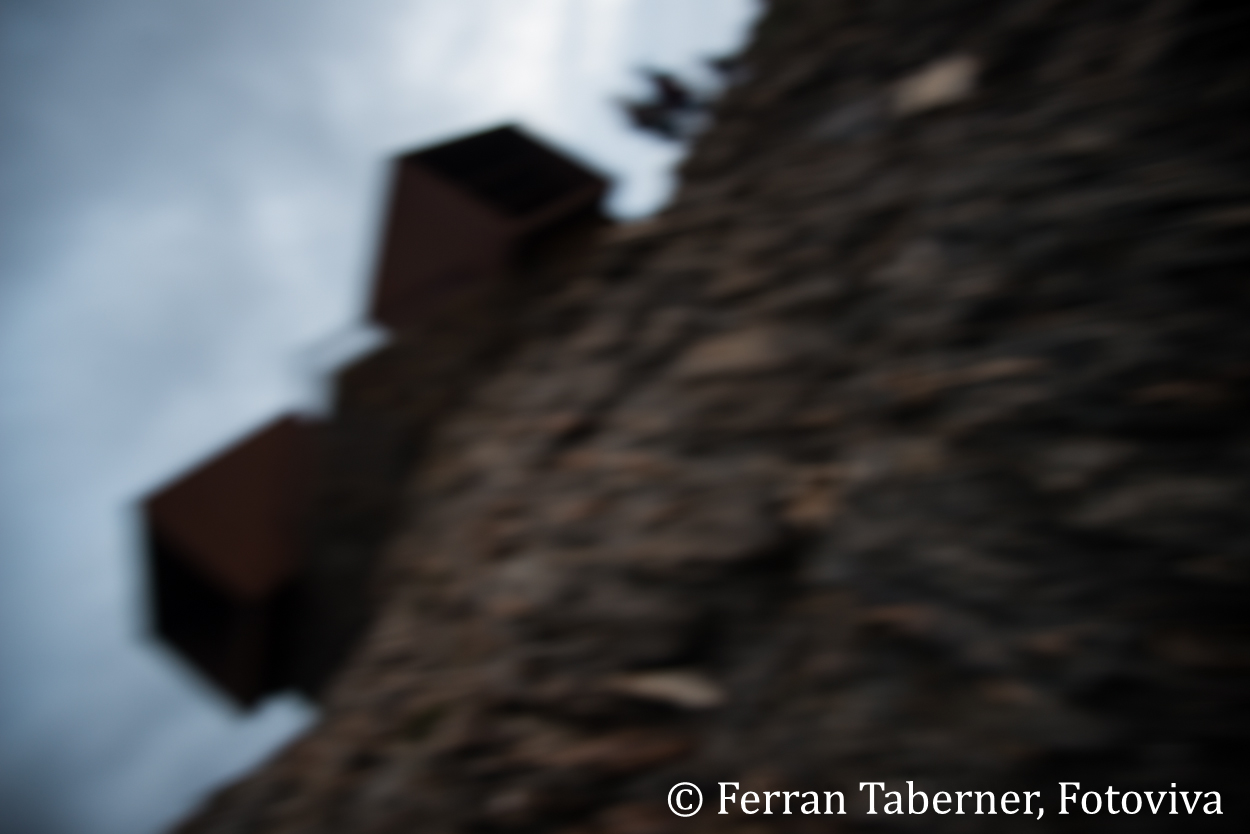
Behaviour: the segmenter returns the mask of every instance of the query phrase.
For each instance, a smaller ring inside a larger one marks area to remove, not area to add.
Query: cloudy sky
[[[144,834],[160,830],[220,782],[257,762],[314,717],[308,706],[276,698],[251,716],[240,716],[145,636],[133,501],[204,455],[309,395],[308,368],[354,338],[376,232],[385,159],[398,150],[513,120],[547,136],[618,179],[611,206],[620,215],[643,215],[663,202],[676,150],[626,129],[610,100],[638,89],[634,68],[653,64],[694,74],[701,59],[736,49],[757,9],[752,0],[5,0],[0,3],[0,830],[7,834]]]

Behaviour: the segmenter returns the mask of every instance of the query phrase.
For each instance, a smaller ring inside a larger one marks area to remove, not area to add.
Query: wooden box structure
[[[308,479],[315,469],[310,425],[288,416],[266,426],[145,499],[144,507],[155,629],[160,636],[240,704],[248,705],[290,683],[286,668],[298,614],[293,582],[301,564]]]
[[[540,143],[517,128],[506,126],[400,156],[394,163],[388,220],[380,252],[369,316],[373,321],[396,331],[412,325],[433,312],[451,295],[504,277],[523,242],[581,212],[596,211],[609,183],[604,178]]]

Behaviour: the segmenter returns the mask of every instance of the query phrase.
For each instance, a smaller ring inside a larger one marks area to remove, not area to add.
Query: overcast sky
[[[253,715],[242,717],[145,636],[133,501],[208,453],[307,397],[309,362],[354,331],[376,234],[385,159],[401,149],[514,120],[552,139],[618,179],[611,206],[622,215],[643,215],[663,201],[676,150],[626,129],[609,100],[638,89],[634,68],[652,64],[694,73],[701,59],[735,50],[756,11],[755,0],[1,0],[0,5],[0,830],[7,834],[148,834],[183,814],[213,786],[257,762],[312,719],[311,710],[293,699],[274,699]]]

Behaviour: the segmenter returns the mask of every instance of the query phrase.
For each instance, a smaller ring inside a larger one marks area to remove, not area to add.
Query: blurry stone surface
[[[1114,831],[1243,831],[1250,676],[1246,615],[1250,349],[1246,294],[1250,85],[1241,6],[1214,2],[1146,2],[773,0],[708,131],[696,141],[675,203],[656,219],[605,239],[554,293],[506,320],[510,339],[478,382],[421,424],[421,450],[403,476],[402,519],[386,542],[375,626],[327,695],[323,721],[257,773],[215,796],[180,832],[710,832],[775,830]],[[713,801],[688,820],[667,814],[663,797],[675,782],[740,781],[743,790],[843,790],[853,808],[861,780],[913,781],[924,790],[1043,790],[1046,816],[717,816]],[[1126,790],[1222,790],[1224,816],[1057,815],[1058,780]],[[976,60],[975,84],[939,106],[899,115],[888,105],[900,81],[955,54]],[[369,375],[377,398],[402,389],[420,355],[397,346]],[[691,710],[694,690],[721,695]]]

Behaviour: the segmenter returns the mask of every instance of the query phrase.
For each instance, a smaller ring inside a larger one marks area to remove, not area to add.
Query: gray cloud
[[[168,3],[163,0],[14,0],[0,7],[0,276],[0,809],[0,830],[26,833],[142,834],[164,826],[220,781],[255,763],[312,718],[308,706],[278,698],[250,717],[236,714],[145,635],[132,501],[180,469],[302,396],[298,359],[311,346],[351,327],[360,307],[376,225],[384,158],[403,147],[515,119],[563,144],[622,180],[613,204],[623,214],[643,213],[663,199],[673,150],[625,130],[608,100],[633,86],[632,68],[645,63],[691,68],[699,58],[735,47],[755,9],[752,0],[283,0]]]

